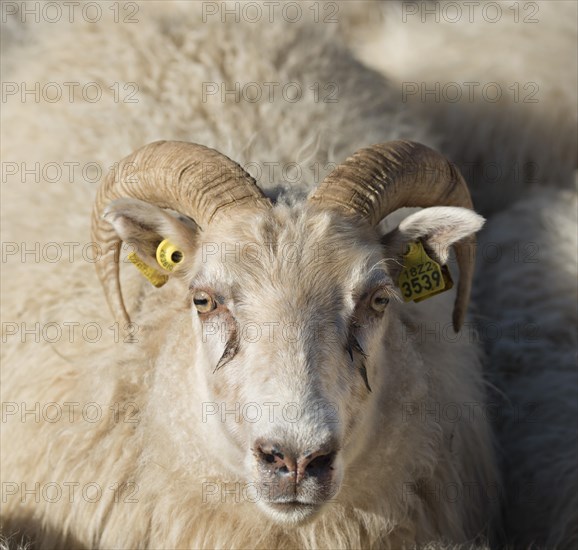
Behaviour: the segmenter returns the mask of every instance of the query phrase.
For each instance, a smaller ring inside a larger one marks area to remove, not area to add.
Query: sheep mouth
[[[316,516],[323,506],[324,503],[317,503],[303,502],[296,500],[291,501],[281,501],[283,502],[269,501],[263,502],[262,506],[269,517],[279,523],[296,525],[304,523]]]

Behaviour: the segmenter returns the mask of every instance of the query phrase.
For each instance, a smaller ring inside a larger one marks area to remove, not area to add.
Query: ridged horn
[[[466,183],[457,168],[439,153],[421,144],[409,141],[398,140],[375,145],[358,151],[333,170],[310,196],[309,201],[324,207],[334,208],[351,215],[362,217],[375,226],[390,213],[402,207],[458,206],[472,209],[473,205]],[[472,235],[454,244],[460,275],[453,315],[454,330],[458,332],[463,323],[470,295],[475,259],[476,236]]]
[[[117,321],[125,324],[130,322],[121,291],[119,275],[121,240],[110,223],[103,219],[104,210],[111,201],[121,198],[133,198],[142,200],[162,208],[173,209],[191,218],[202,228],[232,209],[242,208],[263,210],[271,207],[271,203],[264,195],[252,177],[239,165],[218,151],[197,144],[175,141],[158,141],[142,147],[120,161],[104,180],[97,193],[92,214],[92,239],[102,253],[95,265],[110,309]]]

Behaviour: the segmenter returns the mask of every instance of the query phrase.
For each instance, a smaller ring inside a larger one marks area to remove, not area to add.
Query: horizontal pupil
[[[195,306],[196,305],[206,305],[208,302],[208,300],[206,299],[194,299]]]

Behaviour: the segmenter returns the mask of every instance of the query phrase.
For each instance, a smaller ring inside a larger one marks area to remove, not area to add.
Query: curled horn
[[[466,183],[458,170],[441,154],[419,143],[399,140],[375,145],[358,151],[333,170],[310,196],[309,201],[326,207],[335,208],[354,216],[360,216],[375,226],[390,213],[402,207],[458,206],[472,209],[473,205]],[[454,244],[460,275],[453,315],[453,325],[456,332],[461,328],[464,320],[471,289],[474,266],[476,238],[472,235]]]
[[[92,215],[92,239],[103,253],[95,266],[110,309],[117,321],[125,324],[131,322],[123,300],[119,276],[119,257],[122,243],[113,226],[103,219],[105,209],[111,201],[121,198],[133,198],[142,200],[163,208],[173,209],[193,219],[201,229],[231,209],[243,208],[264,210],[271,207],[270,201],[263,194],[252,177],[236,163],[218,151],[197,144],[175,141],[159,141],[144,146],[122,160],[108,175],[97,192]]]

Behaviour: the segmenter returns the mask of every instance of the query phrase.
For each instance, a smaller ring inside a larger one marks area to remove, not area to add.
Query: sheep
[[[108,301],[118,320],[129,322],[118,287],[116,252],[120,239],[133,245],[141,258],[149,258],[151,243],[164,236],[176,244],[189,263],[181,265],[183,280],[169,292],[142,299],[137,323],[148,336],[129,353],[110,354],[100,378],[117,369],[106,405],[130,378],[152,377],[149,389],[132,387],[130,402],[143,403],[143,427],[107,422],[92,433],[83,425],[64,436],[66,453],[41,476],[43,487],[56,483],[75,483],[108,487],[107,476],[114,472],[127,488],[99,505],[94,514],[104,517],[80,538],[87,545],[205,546],[390,545],[394,547],[444,536],[462,542],[485,528],[484,496],[469,495],[463,508],[438,497],[448,487],[474,486],[477,492],[493,481],[489,434],[486,423],[425,422],[421,410],[412,413],[405,405],[435,407],[457,395],[469,403],[483,400],[475,347],[462,343],[456,346],[415,345],[402,330],[423,318],[418,310],[404,314],[401,304],[391,304],[391,318],[384,316],[395,268],[380,269],[385,247],[395,259],[407,243],[422,238],[445,264],[449,244],[455,244],[461,269],[454,319],[456,329],[462,323],[472,265],[458,245],[482,223],[472,211],[465,183],[446,161],[428,149],[402,141],[364,150],[330,175],[311,197],[309,207],[270,206],[249,176],[242,176],[231,161],[212,150],[180,142],[156,142],[128,157],[101,187],[95,203],[94,238],[107,252],[98,268]],[[252,348],[229,327],[233,310],[238,322],[306,326],[307,333],[335,323],[335,334],[321,332],[319,338],[261,340]],[[263,417],[263,421],[252,425],[242,417],[226,423],[226,415],[208,415],[203,405],[223,402],[230,408],[237,403],[296,405],[303,416],[295,425],[285,418]],[[254,517],[251,502],[240,502],[238,509],[207,498],[225,483],[232,485],[254,483],[259,491],[257,502],[272,521]],[[462,207],[430,207],[405,219],[398,228],[380,239],[369,231],[393,206],[441,203]],[[202,262],[202,250],[214,243],[229,251],[239,242],[273,249],[268,259],[227,262],[221,253]],[[278,471],[290,467],[290,459],[303,469],[302,504],[278,505],[287,488],[278,480]],[[59,503],[38,514],[47,519],[68,517],[76,537],[88,514],[84,504]],[[412,184],[401,168],[417,158],[432,180]],[[285,526],[296,527],[337,494],[342,496],[314,524],[288,531]],[[291,264],[280,255],[286,244],[295,244],[308,255]],[[377,204],[370,193],[360,194],[359,183],[373,180],[382,186]],[[192,217],[202,230],[159,209],[158,204]],[[218,163],[217,177],[208,184],[201,176],[206,163]],[[62,400],[79,399],[78,386],[74,383],[71,395],[58,384]],[[349,318],[356,310],[361,326],[352,333],[343,309]],[[35,425],[34,429],[63,430],[61,423]],[[186,304],[191,299],[200,316],[192,318]],[[140,168],[131,177],[120,176],[127,166]],[[234,520],[235,534],[223,528],[227,517]],[[79,458],[89,449],[94,469]],[[381,478],[383,484],[374,495],[367,489]],[[332,253],[330,259],[317,256],[317,246]],[[375,442],[384,429],[389,434],[384,445]],[[22,495],[15,495],[6,508],[18,505]],[[360,489],[338,487],[349,479]],[[182,480],[191,485],[183,502]],[[156,497],[161,508],[146,513]],[[384,377],[377,369],[386,365],[392,370]],[[144,495],[135,501],[130,496],[135,488]],[[131,525],[130,539],[123,534],[125,524]],[[436,319],[440,303],[429,310]],[[471,455],[485,452],[482,462]],[[373,529],[360,528],[372,519]],[[349,219],[348,211],[364,214]],[[432,185],[439,176],[446,184]],[[149,367],[144,357],[154,358]]]
[[[418,122],[397,108],[386,80],[354,59],[331,29],[292,24],[284,21],[259,26],[259,41],[254,40],[255,26],[210,20],[205,25],[193,7],[177,5],[167,12],[150,2],[139,4],[139,24],[104,21],[42,28],[30,44],[13,51],[9,80],[68,81],[72,70],[93,82],[138,82],[139,103],[8,101],[2,126],[12,128],[3,156],[15,165],[70,161],[107,167],[124,158],[97,184],[79,176],[40,188],[20,180],[22,173],[8,175],[3,207],[7,241],[32,245],[44,223],[51,242],[70,242],[80,234],[104,253],[95,263],[82,257],[84,247],[73,248],[73,261],[25,263],[10,255],[3,290],[6,326],[97,325],[110,338],[49,341],[6,335],[3,362],[3,525],[9,531],[25,529],[40,547],[406,547],[431,541],[461,543],[488,535],[497,503],[491,491],[498,486],[489,427],[483,418],[465,416],[454,422],[436,411],[449,404],[486,403],[478,347],[465,336],[430,342],[415,337],[419,326],[438,323],[458,330],[464,321],[472,270],[473,234],[482,226],[460,174],[429,146],[436,142]],[[395,285],[407,243],[422,240],[433,259],[444,265],[453,245],[460,269],[458,288],[418,304],[401,304]],[[339,102],[318,101],[309,93],[296,106],[283,98],[257,105],[202,96],[203,83],[265,82],[272,78],[308,89],[317,82],[337,82]],[[260,177],[258,186],[242,167],[251,161],[310,164],[340,166],[319,184],[310,176],[293,183]],[[158,290],[123,258],[131,250],[151,268],[159,235],[177,246],[183,260]],[[427,206],[385,230],[381,219],[400,206]],[[300,477],[299,502],[278,503],[297,485],[283,481],[283,468]],[[253,341],[252,333],[230,334],[255,326],[276,328],[280,331]],[[246,405],[254,403],[262,417],[251,424]],[[117,323],[111,324],[100,282]],[[92,203],[94,237],[88,236]],[[300,421],[289,422],[296,407]],[[30,55],[41,49],[41,62]]]
[[[489,363],[496,366],[489,372],[493,383],[502,395],[497,430],[501,449],[500,456],[508,500],[504,503],[506,534],[511,543],[523,547],[574,548],[578,540],[578,525],[576,521],[578,482],[576,471],[577,436],[576,423],[578,401],[575,351],[578,345],[576,333],[577,317],[576,304],[578,300],[576,284],[577,262],[577,193],[565,190],[543,190],[519,201],[490,222],[481,237],[481,245],[504,253],[480,259],[477,272],[476,299],[484,325],[497,327],[501,335],[486,342]],[[541,288],[539,297],[532,293],[532,288]]]

